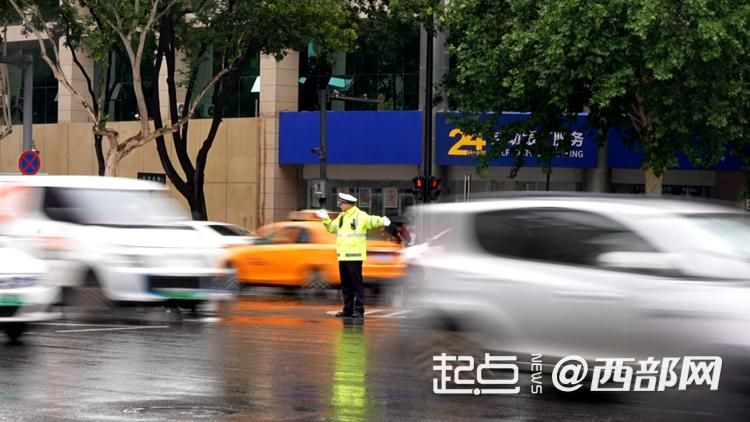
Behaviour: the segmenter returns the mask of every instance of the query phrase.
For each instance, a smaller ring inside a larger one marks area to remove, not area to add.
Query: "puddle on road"
[[[135,414],[140,414],[154,416],[168,416],[177,417],[181,420],[184,418],[196,418],[194,419],[204,418],[208,420],[212,420],[217,417],[231,415],[239,411],[230,408],[222,407],[200,406],[156,406],[154,407],[148,407],[128,409],[124,410],[124,413]]]

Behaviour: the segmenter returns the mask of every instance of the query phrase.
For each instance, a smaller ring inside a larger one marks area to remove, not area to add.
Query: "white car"
[[[426,311],[430,325],[476,334],[467,344],[486,350],[516,353],[521,361],[533,354],[555,357],[577,355],[589,360],[611,357],[643,358],[702,354],[750,357],[750,217],[742,210],[713,204],[639,197],[548,195],[512,195],[503,199],[416,207],[415,219],[421,227],[420,239],[434,239],[407,252],[413,292],[409,306]]]
[[[248,230],[243,227],[227,223],[211,221],[185,221],[178,224],[191,227],[205,234],[214,238],[225,247],[239,246],[253,244],[258,237],[251,234]]]
[[[50,307],[59,300],[60,288],[44,284],[45,268],[44,263],[21,251],[7,246],[8,242],[4,239],[0,239],[0,330],[4,330],[8,337],[15,341],[22,335],[29,323],[44,321],[59,318],[59,313],[51,312]]]
[[[0,202],[6,205],[0,211],[0,233],[12,238],[15,245],[47,261],[53,282],[63,286],[64,303],[90,309],[107,308],[112,305],[172,305],[194,309],[203,302],[230,299],[233,294],[221,288],[221,280],[228,274],[217,265],[224,250],[219,242],[189,227],[174,226],[174,222],[186,220],[188,214],[168,196],[164,185],[133,179],[86,176],[0,176]]]

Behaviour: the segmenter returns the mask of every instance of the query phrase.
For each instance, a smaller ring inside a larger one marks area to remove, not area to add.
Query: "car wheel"
[[[88,317],[95,316],[107,316],[113,306],[112,302],[107,298],[95,274],[90,271],[87,274],[82,284],[71,289],[69,299],[65,302],[69,307],[70,312]]]
[[[222,285],[223,283],[222,289],[223,288],[234,294],[238,294],[243,289],[243,285],[237,273],[236,267],[232,263],[228,263],[225,267],[226,271],[227,270],[231,272],[225,276]]]
[[[6,326],[5,329],[6,334],[9,339],[14,342],[18,340],[24,332],[26,328],[26,323],[14,323]]]
[[[314,269],[308,271],[305,277],[305,279],[302,285],[302,289],[306,292],[317,294],[321,294],[326,292],[331,286],[325,278],[320,270]]]
[[[432,368],[439,363],[433,358],[444,353],[449,356],[465,357],[470,355],[474,360],[474,367],[484,362],[484,356],[485,350],[480,346],[481,342],[478,333],[471,331],[461,331],[449,323],[434,321],[432,326],[425,329],[419,334],[420,340],[413,343],[414,350],[412,354],[414,361],[413,367],[418,369],[420,375],[423,379],[431,380],[439,374]],[[467,371],[462,374],[463,379],[474,379],[476,371]]]

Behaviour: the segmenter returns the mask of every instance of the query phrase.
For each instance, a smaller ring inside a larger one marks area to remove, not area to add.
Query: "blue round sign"
[[[37,174],[41,166],[41,160],[39,155],[36,151],[32,150],[28,150],[23,152],[20,156],[18,161],[19,169],[23,175],[33,175]]]

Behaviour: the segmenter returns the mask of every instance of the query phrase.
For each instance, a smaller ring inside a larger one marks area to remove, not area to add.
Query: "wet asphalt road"
[[[113,318],[91,321],[68,319],[32,326],[20,344],[0,343],[0,421],[62,421],[73,420],[110,421],[216,420],[291,421],[344,420],[650,420],[712,418],[712,414],[655,400],[643,402],[630,396],[566,396],[546,386],[543,395],[531,395],[529,375],[521,373],[519,394],[500,396],[437,396],[432,391],[431,355],[419,352],[424,338],[418,314],[394,307],[392,301],[384,299],[367,309],[371,312],[363,322],[337,319],[329,314],[339,308],[336,297],[312,298],[264,293],[240,298],[220,317],[191,317],[156,311],[130,318]]]

